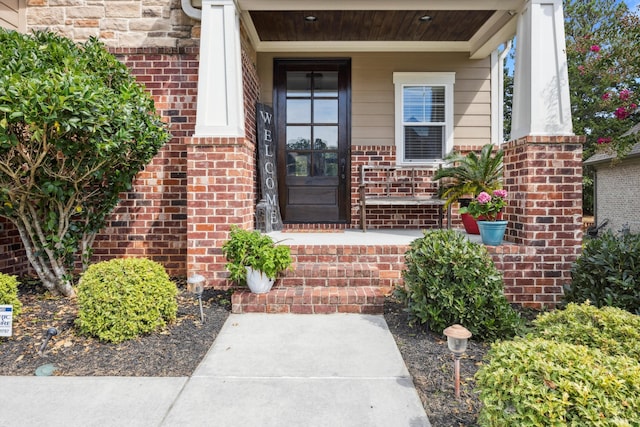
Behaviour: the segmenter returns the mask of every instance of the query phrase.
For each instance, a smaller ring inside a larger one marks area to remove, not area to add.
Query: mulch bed
[[[93,338],[79,335],[74,326],[77,310],[76,305],[64,299],[51,297],[34,281],[22,281],[19,291],[24,311],[14,322],[12,338],[0,337],[0,375],[34,375],[37,367],[52,363],[56,368],[52,375],[67,376],[190,376],[211,346],[230,312],[230,292],[206,289],[203,296],[205,323],[201,324],[198,303],[179,280],[178,313],[176,322],[165,329],[121,344],[103,343]],[[477,395],[473,392],[474,382],[473,377],[488,349],[487,345],[472,341],[461,363],[461,399],[454,398],[453,361],[444,337],[429,332],[421,327],[409,327],[407,315],[392,297],[385,304],[385,318],[413,379],[430,421],[434,427],[455,427],[475,425],[480,404]],[[49,341],[43,356],[38,354],[45,332],[49,327],[56,327],[59,333]]]

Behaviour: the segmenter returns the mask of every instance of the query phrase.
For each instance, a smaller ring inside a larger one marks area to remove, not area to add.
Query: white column
[[[511,139],[527,136],[573,136],[568,76],[562,0],[529,0],[519,15],[517,30]]]
[[[197,107],[195,137],[222,136],[240,137],[245,135],[244,124],[244,115],[239,17],[233,0],[202,0],[202,12]]]

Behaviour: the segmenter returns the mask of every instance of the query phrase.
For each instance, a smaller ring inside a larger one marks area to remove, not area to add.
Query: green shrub
[[[596,239],[587,240],[583,249],[583,253],[577,260],[572,269],[572,284],[565,288],[565,302],[581,303],[588,300],[597,307],[606,306],[614,306],[640,315],[640,234],[626,234],[616,235],[608,230]]]
[[[609,355],[626,355],[640,361],[640,317],[618,308],[612,307],[597,308],[586,303],[581,305],[571,303],[565,309],[546,313],[538,317],[534,322],[536,328],[533,335],[553,341],[586,346],[597,349]]]
[[[480,368],[476,374],[476,387],[483,405],[478,420],[481,426],[637,426],[640,409],[640,365],[637,360],[622,356],[609,356],[596,349],[541,339],[519,339],[494,344],[487,355],[489,362]]]
[[[130,259],[116,259],[91,265],[82,276],[78,286],[78,299],[79,313],[77,324],[81,332],[98,337],[101,340],[115,343],[134,338],[142,334],[151,332],[176,319],[177,311],[177,286],[170,280],[162,265],[147,259],[132,258]]]
[[[228,261],[226,267],[230,274],[229,279],[241,285],[246,285],[246,271],[245,266],[249,266],[266,274],[268,278],[273,279],[281,272],[291,268],[292,260],[289,246],[279,245],[270,236],[263,234],[257,230],[245,230],[232,225],[228,240],[222,245],[222,251]]]
[[[0,273],[0,305],[13,305],[13,315],[15,319],[20,313],[22,308],[22,304],[18,298],[18,281],[16,277]]]
[[[502,277],[484,246],[471,242],[464,236],[452,230],[438,230],[430,232],[425,232],[423,237],[413,241],[405,256],[406,269],[403,273],[405,288],[399,288],[396,294],[407,305],[409,314],[415,319],[428,326],[431,330],[439,333],[452,324],[459,323],[471,331],[475,338],[492,340],[501,337],[510,337],[522,330],[524,323],[520,316],[508,303],[504,295]]]

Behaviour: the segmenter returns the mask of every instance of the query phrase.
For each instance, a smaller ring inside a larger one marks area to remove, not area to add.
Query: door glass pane
[[[338,123],[338,99],[331,99],[327,100],[323,99],[314,99],[314,123]]]
[[[305,150],[311,149],[311,126],[287,126],[286,131],[286,140],[287,150]]]
[[[338,72],[324,72],[319,73],[314,73],[314,92],[315,96],[326,97],[338,97]]]
[[[314,126],[314,149],[319,150],[338,149],[338,126]]]
[[[289,71],[287,74],[287,97],[310,97],[311,95],[310,86],[311,88],[311,81],[310,76],[308,72],[304,72],[296,71],[295,72]]]
[[[324,153],[313,153],[314,169],[314,176],[338,176],[338,171],[337,152],[326,152]]]
[[[287,156],[287,175],[292,176],[309,176],[310,170],[311,153],[306,153],[288,152],[286,158]]]
[[[311,101],[306,99],[287,99],[287,103],[286,107],[287,111],[286,117],[287,123],[311,123]]]

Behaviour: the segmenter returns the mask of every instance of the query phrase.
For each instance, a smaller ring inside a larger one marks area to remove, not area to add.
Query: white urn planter
[[[266,274],[261,271],[252,269],[252,267],[246,266],[247,275],[246,279],[249,289],[254,293],[260,294],[269,292],[273,285],[276,279],[270,279]]]

